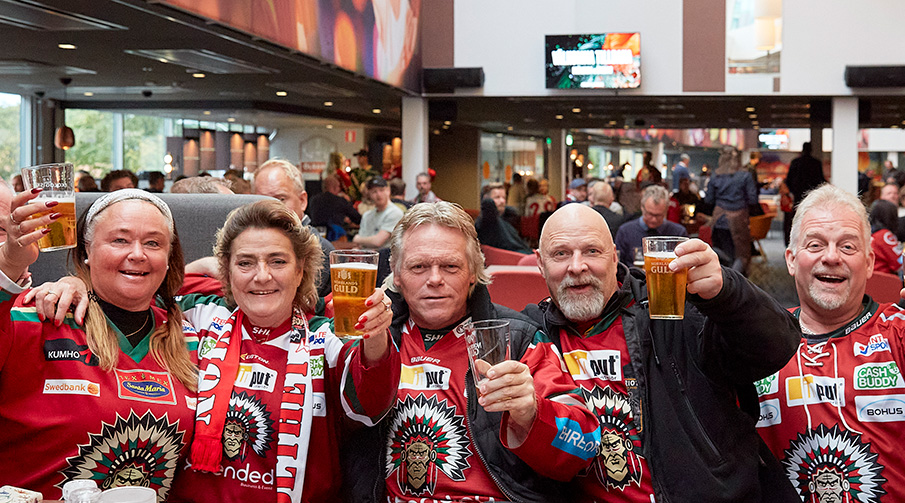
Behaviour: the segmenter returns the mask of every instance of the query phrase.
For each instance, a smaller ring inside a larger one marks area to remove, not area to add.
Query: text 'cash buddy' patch
[[[172,380],[168,372],[158,372],[143,370],[126,371],[118,369],[114,369],[117,379],[119,398],[153,403],[176,404],[175,394],[173,392]]]

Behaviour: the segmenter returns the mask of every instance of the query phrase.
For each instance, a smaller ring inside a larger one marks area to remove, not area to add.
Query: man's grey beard
[[[577,277],[566,276],[557,288],[556,297],[556,303],[568,320],[575,322],[581,322],[591,320],[600,316],[606,304],[607,300],[601,291],[601,281],[596,277],[589,275]],[[590,293],[575,294],[570,291],[569,286],[588,284],[593,288]]]

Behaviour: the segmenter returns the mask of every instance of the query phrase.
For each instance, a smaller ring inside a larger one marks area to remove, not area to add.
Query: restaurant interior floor
[[[782,235],[781,227],[774,225],[768,234],[766,239],[760,241],[766,256],[766,260],[761,256],[753,256],[749,271],[749,279],[765,291],[773,296],[781,305],[787,308],[799,305],[793,279],[789,274],[785,264],[784,255],[785,248]]]

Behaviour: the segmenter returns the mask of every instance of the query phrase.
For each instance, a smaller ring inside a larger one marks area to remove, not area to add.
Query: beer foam
[[[330,264],[330,269],[339,268],[346,269],[369,270],[377,270],[378,266],[375,264],[371,264],[360,262],[346,262],[348,263],[334,264]]]
[[[652,258],[663,259],[673,259],[677,258],[675,252],[648,252],[643,256]]]

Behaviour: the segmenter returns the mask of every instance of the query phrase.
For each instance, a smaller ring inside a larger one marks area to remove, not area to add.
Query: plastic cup
[[[475,382],[476,388],[479,388],[482,381],[487,378],[486,372],[494,365],[510,359],[510,331],[509,322],[504,320],[491,319],[489,320],[475,321],[466,326],[466,340],[470,365]]]
[[[373,293],[376,285],[379,252],[372,250],[335,250],[330,252],[330,266],[334,311],[334,333],[338,336],[353,339],[360,339],[364,333],[355,328],[359,317],[368,309],[364,302]]]
[[[42,192],[30,204],[43,204],[50,200],[58,201],[58,205],[33,215],[29,218],[38,218],[52,212],[63,213],[61,217],[47,226],[42,226],[50,229],[49,233],[40,238],[38,245],[41,251],[49,251],[72,248],[76,246],[76,220],[75,197],[73,181],[73,166],[69,163],[54,163],[21,168],[21,172],[25,189],[41,188]]]

